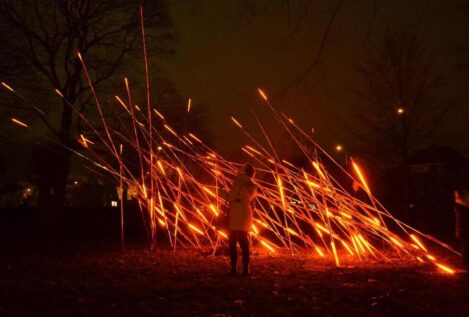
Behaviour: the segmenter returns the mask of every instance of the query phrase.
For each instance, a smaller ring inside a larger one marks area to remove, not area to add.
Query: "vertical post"
[[[123,144],[120,144],[120,191],[121,195],[120,200],[120,226],[121,246],[122,251],[124,248],[124,208],[123,204],[124,200],[123,181],[123,164],[122,160],[123,160],[122,156],[123,150]]]

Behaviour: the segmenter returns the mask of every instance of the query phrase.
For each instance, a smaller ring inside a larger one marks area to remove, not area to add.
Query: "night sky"
[[[291,35],[299,16],[292,11],[289,27],[286,11],[275,8],[257,14],[250,20],[249,12],[240,8],[239,1],[211,1],[178,1],[172,8],[172,13],[179,35],[175,56],[159,65],[182,93],[206,107],[216,146],[226,154],[234,154],[244,142],[240,132],[229,123],[229,116],[234,115],[252,130],[257,130],[251,115],[251,108],[262,117],[263,106],[256,94],[256,87],[262,87],[268,93],[276,107],[290,116],[306,130],[314,127],[318,140],[327,148],[332,148],[336,143],[353,144],[355,141],[341,123],[350,120],[349,113],[353,98],[353,90],[357,80],[354,64],[369,43],[380,36],[387,25],[408,26],[417,30],[429,49],[433,50],[449,85],[454,92],[462,95],[462,106],[449,116],[439,143],[451,145],[465,154],[469,153],[469,148],[465,132],[465,119],[469,114],[467,103],[467,70],[462,72],[458,65],[464,62],[464,57],[458,54],[457,46],[469,45],[469,1],[416,0],[412,1],[375,1],[366,0],[344,1],[333,25],[319,65],[306,80],[281,94],[310,63],[316,53],[321,38],[335,5],[335,1],[315,1],[297,31]]]

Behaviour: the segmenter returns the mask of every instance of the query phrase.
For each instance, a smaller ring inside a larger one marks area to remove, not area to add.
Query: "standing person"
[[[456,228],[455,233],[457,238],[461,240],[462,247],[463,267],[466,271],[469,270],[469,194],[467,189],[459,189],[454,192],[455,204]]]
[[[236,275],[237,271],[237,243],[239,242],[241,248],[243,259],[243,268],[242,275],[249,276],[249,258],[250,254],[248,237],[248,233],[251,229],[254,209],[253,204],[256,193],[257,186],[253,179],[255,174],[254,168],[247,163],[240,171],[236,177],[227,198],[229,205],[229,220],[228,224],[229,234],[229,246],[231,265],[231,275]]]

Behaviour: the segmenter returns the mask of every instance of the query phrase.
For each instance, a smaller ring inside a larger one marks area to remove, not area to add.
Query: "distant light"
[[[29,192],[31,191],[31,188],[27,188],[26,191]]]
[[[397,114],[401,115],[404,114],[405,110],[403,107],[398,107],[396,110]]]
[[[74,184],[77,185],[78,183],[78,181],[74,181]]]
[[[118,205],[118,201],[111,201],[111,206],[113,207],[117,207]]]
[[[343,146],[339,144],[338,146],[337,144],[335,148],[337,152],[341,152],[343,150]]]

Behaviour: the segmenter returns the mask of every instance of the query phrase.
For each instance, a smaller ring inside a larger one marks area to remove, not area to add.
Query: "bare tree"
[[[169,17],[167,1],[163,0],[154,1],[86,0],[32,0],[26,1],[0,0],[0,40],[10,59],[22,61],[14,70],[36,71],[35,81],[42,79],[48,84],[62,93],[65,101],[60,104],[60,119],[58,124],[49,123],[51,137],[66,147],[74,147],[74,134],[73,123],[76,122],[79,129],[79,121],[68,103],[83,112],[90,103],[90,94],[88,85],[84,79],[80,63],[77,57],[78,50],[86,61],[92,77],[93,84],[99,88],[112,81],[118,69],[134,56],[140,44],[140,30],[139,3],[143,3],[146,12],[145,25],[147,33],[155,37],[147,42],[154,44],[149,49],[151,54],[166,55],[172,54],[171,43],[175,35],[172,22]],[[69,152],[60,148],[47,153],[39,160],[45,164],[42,169],[39,184],[40,190],[39,203],[42,208],[48,210],[61,209],[65,201],[65,188],[69,170]],[[19,78],[13,73],[12,80]],[[16,84],[21,86],[21,81]]]
[[[446,114],[456,105],[457,99],[447,93],[444,76],[439,73],[433,57],[430,50],[426,49],[415,32],[407,29],[389,27],[381,39],[372,44],[362,60],[357,67],[361,80],[356,90],[356,103],[352,106],[355,120],[353,131],[363,142],[365,151],[384,164],[406,164],[409,157],[416,149],[432,141],[437,135],[444,121]]]

